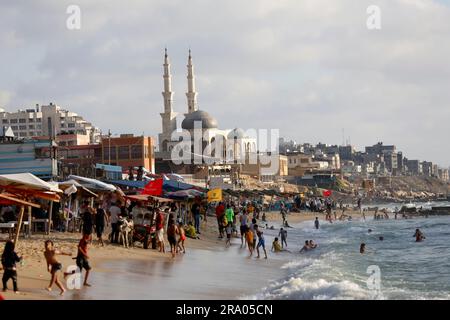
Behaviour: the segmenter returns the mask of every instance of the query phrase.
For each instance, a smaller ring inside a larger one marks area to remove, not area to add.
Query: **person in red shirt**
[[[155,224],[156,224],[156,238],[158,243],[159,249],[160,252],[165,253],[164,233],[164,217],[163,213],[159,210],[157,212]]]
[[[88,243],[90,240],[90,235],[84,234],[78,245],[78,253],[76,259],[76,263],[79,268],[81,273],[83,267],[86,271],[85,277],[83,285],[86,286],[92,286],[87,282],[89,274],[92,268],[89,264],[89,258],[87,250],[88,250]]]
[[[216,215],[218,224],[219,234],[219,238],[223,238],[224,230],[223,223],[222,223],[224,212],[225,214],[225,207],[223,203],[221,201],[217,206],[215,210]]]

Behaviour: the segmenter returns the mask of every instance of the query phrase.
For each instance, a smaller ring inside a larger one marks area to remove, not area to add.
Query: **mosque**
[[[178,113],[173,110],[173,93],[171,83],[172,77],[170,71],[170,65],[166,48],[164,58],[164,72],[163,76],[164,84],[164,90],[162,93],[164,101],[164,112],[160,113],[162,120],[162,131],[158,136],[159,151],[156,156],[165,160],[170,160],[173,152],[183,152],[188,154],[192,157],[200,155],[195,151],[193,138],[187,141],[185,140],[180,144],[181,138],[174,139],[172,134],[175,130],[178,134],[189,133],[188,137],[194,137],[194,133],[201,131],[201,154],[207,145],[214,146],[217,141],[221,141],[216,148],[213,147],[210,155],[214,163],[234,163],[251,153],[256,153],[257,149],[256,137],[251,137],[245,134],[244,130],[238,128],[232,129],[219,129],[218,121],[207,112],[198,108],[195,82],[194,67],[190,49],[189,52],[187,66],[187,110],[181,123],[181,128],[177,123],[177,117]]]

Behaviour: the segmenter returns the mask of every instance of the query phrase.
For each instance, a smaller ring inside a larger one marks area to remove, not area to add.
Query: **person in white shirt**
[[[118,226],[119,216],[121,215],[121,211],[119,207],[114,203],[112,203],[111,206],[108,211],[109,219],[111,223],[112,232],[111,233],[110,240],[111,238],[111,243],[117,243],[118,241],[119,230]]]

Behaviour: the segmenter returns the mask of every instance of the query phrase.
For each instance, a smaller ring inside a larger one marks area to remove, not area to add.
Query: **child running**
[[[184,243],[186,239],[186,236],[185,231],[183,227],[181,220],[178,224],[179,238],[177,244],[177,251],[178,249],[184,253],[185,253],[185,248]]]
[[[55,249],[53,241],[49,240],[45,240],[45,247],[44,256],[46,260],[47,264],[47,268],[51,275],[50,285],[46,289],[51,292],[53,284],[56,284],[61,291],[60,296],[64,294],[66,290],[58,278],[57,273],[60,270],[62,270],[62,265],[56,258],[56,254],[61,254],[71,256],[71,253],[67,253],[61,252]],[[64,273],[64,277],[68,275],[67,273]]]
[[[254,248],[253,243],[253,232],[248,226],[246,229],[246,238],[248,246],[249,252],[250,250],[250,256],[248,257],[251,257],[253,253]]]
[[[170,246],[172,257],[173,258],[175,258],[176,253],[177,249],[177,242],[176,235],[179,234],[178,228],[173,219],[171,219],[170,221],[169,219],[167,234],[168,239]]]
[[[3,278],[2,276],[3,290],[4,292],[7,291],[7,283],[10,278],[13,282],[13,289],[15,293],[18,293],[17,278],[17,274],[16,263],[21,261],[23,257],[19,257],[15,251],[14,252],[15,247],[14,243],[10,240],[5,243],[4,251],[1,257],[1,263],[3,267],[4,271]]]
[[[260,258],[260,255],[259,248],[262,247],[264,251],[265,257],[266,260],[267,258],[267,254],[265,246],[265,242],[263,232],[257,228],[256,227],[258,239],[258,243],[256,248],[257,250],[257,258]]]
[[[84,234],[78,245],[78,251],[76,259],[76,263],[79,268],[81,273],[83,267],[86,271],[85,277],[83,285],[88,287],[92,286],[87,282],[89,274],[92,268],[89,264],[89,258],[87,250],[88,250],[88,242],[90,241],[91,237],[90,235]]]
[[[231,238],[233,229],[232,228],[232,224],[228,224],[226,228],[226,234],[227,238],[226,243],[226,247],[229,247],[231,244]]]

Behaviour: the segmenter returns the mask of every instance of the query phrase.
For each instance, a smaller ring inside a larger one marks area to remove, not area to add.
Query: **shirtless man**
[[[61,291],[60,296],[64,294],[66,290],[62,284],[59,280],[57,275],[58,271],[62,269],[62,264],[56,259],[56,255],[59,254],[71,256],[71,253],[66,253],[56,250],[54,247],[53,241],[47,240],[45,243],[45,247],[44,256],[46,260],[47,264],[47,268],[51,275],[50,285],[46,289],[51,292],[53,284],[56,284]],[[67,273],[64,273],[64,277],[68,275]]]
[[[306,240],[304,245],[302,249],[301,248],[300,253],[304,253],[302,252],[307,251],[310,249],[311,249],[309,245],[309,241],[307,240]]]

